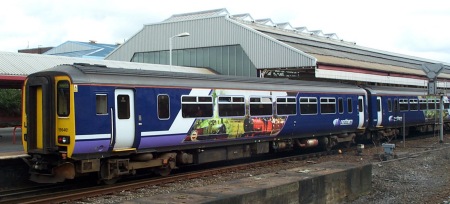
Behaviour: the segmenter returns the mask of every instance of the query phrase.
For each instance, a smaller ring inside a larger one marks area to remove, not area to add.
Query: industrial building
[[[304,27],[296,27],[287,22],[279,23],[274,22],[270,19],[253,19],[250,14],[242,14],[232,15],[225,8],[191,13],[173,15],[162,22],[146,25],[127,41],[107,56],[105,60],[113,60],[161,64],[170,64],[184,66],[210,68],[221,74],[228,75],[259,77],[281,77],[293,79],[340,81],[355,83],[367,83],[381,85],[420,86],[426,87],[428,80],[421,68],[424,63],[431,64],[442,63],[445,69],[450,68],[450,64],[431,60],[363,47],[355,43],[342,40],[334,33],[326,34],[319,30],[311,31]],[[446,70],[439,75],[439,87],[449,87],[446,82],[450,77],[450,72]]]

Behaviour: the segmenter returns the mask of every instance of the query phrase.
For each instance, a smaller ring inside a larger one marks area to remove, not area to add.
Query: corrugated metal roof
[[[194,20],[180,21],[147,25],[138,33],[105,58],[108,59],[130,61],[134,54],[138,52],[145,52],[169,50],[169,38],[179,33],[185,32],[189,32],[191,36],[180,39],[173,39],[173,49],[183,49],[207,47],[235,45],[240,45],[253,63],[258,68],[269,68],[276,67],[280,68],[291,67],[312,67],[316,66],[316,59],[300,50],[296,49],[265,34],[229,18],[226,16],[215,16],[215,17],[195,19]],[[205,32],[205,28],[208,28],[208,32]],[[277,55],[272,54],[277,52]]]
[[[423,75],[421,65],[424,63],[443,63],[446,68],[450,69],[450,64],[433,60],[410,56],[363,47],[350,42],[344,42],[339,40],[299,33],[295,33],[278,29],[273,29],[255,24],[250,24],[250,26],[280,41],[314,56],[319,55],[331,56],[348,60],[352,60],[365,62],[376,63],[382,65],[387,65],[383,71],[390,71],[391,66],[401,67],[420,70],[421,74],[419,75]],[[323,61],[323,57],[322,60],[318,60],[319,63],[332,63],[332,61]],[[449,70],[445,70],[446,73],[450,73]]]
[[[153,70],[177,72],[183,72],[205,74],[214,74],[216,73],[207,68],[190,68],[178,66],[174,66],[154,64],[137,63],[120,61],[104,60],[100,60],[80,58],[59,56],[31,54],[4,52],[0,52],[0,75],[10,75],[23,76],[59,65],[64,64],[82,63],[95,64],[100,64],[116,68],[127,68],[147,70]]]

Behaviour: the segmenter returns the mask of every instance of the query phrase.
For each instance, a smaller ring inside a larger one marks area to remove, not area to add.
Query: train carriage
[[[363,134],[369,121],[367,94],[365,90],[355,86],[335,83],[298,81],[165,72],[142,70],[109,68],[98,65],[75,64],[60,66],[30,75],[25,82],[24,89],[23,142],[25,151],[32,156],[29,162],[32,175],[31,179],[38,182],[56,182],[91,173],[99,173],[99,179],[107,182],[114,181],[121,176],[135,173],[137,169],[149,168],[160,174],[166,174],[178,166],[241,158],[285,149],[313,147],[320,145],[328,149],[339,143],[351,143],[357,134]]]
[[[369,109],[369,114],[371,118],[368,125],[368,132],[375,141],[381,140],[384,138],[391,138],[399,134],[404,125],[405,127],[406,135],[410,131],[428,132],[434,130],[439,120],[440,98],[439,96],[427,96],[427,89],[398,87],[384,87],[368,86],[364,88],[368,91]],[[448,97],[444,95],[443,99],[444,117],[445,124],[448,125],[449,120],[448,115],[449,104]]]

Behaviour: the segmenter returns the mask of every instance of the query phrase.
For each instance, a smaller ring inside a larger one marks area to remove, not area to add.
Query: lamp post
[[[169,62],[171,66],[172,64],[172,39],[176,37],[187,37],[191,35],[187,32],[183,32],[183,33],[178,34],[169,38]]]

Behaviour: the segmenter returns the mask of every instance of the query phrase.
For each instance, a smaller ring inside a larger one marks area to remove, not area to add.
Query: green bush
[[[21,90],[19,89],[0,89],[0,115],[9,116],[20,116],[21,112]]]

